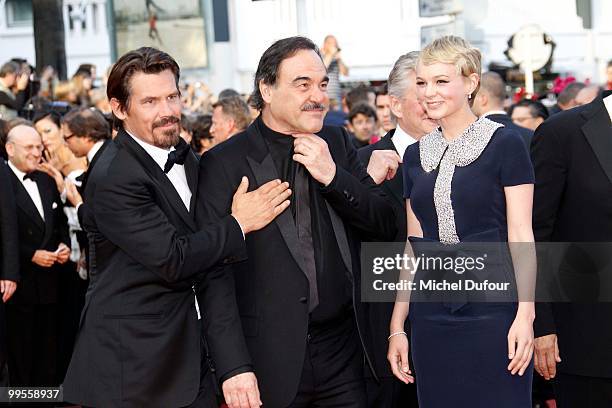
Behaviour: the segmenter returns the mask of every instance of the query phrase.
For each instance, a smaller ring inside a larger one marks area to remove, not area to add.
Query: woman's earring
[[[472,96],[471,94],[466,95],[468,96],[468,100],[470,100]]]

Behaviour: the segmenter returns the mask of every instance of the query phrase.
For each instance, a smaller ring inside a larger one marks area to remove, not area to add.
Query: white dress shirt
[[[409,146],[417,142],[417,140],[411,136],[401,128],[398,124],[392,137],[392,141],[400,157],[403,159],[405,151]]]
[[[189,211],[192,194],[188,185],[185,172],[184,165],[174,164],[171,169],[166,175],[179,195],[188,211]],[[167,150],[147,143],[127,132],[154,160],[159,167],[163,170],[167,161],[169,152],[175,150],[174,146]]]
[[[612,95],[610,95],[605,98],[604,99],[603,101],[606,108],[610,117],[611,123],[612,121]]]
[[[104,143],[104,141],[99,141],[95,143],[86,155],[88,164],[90,164],[96,154],[100,149]]]
[[[30,197],[31,198],[43,221],[45,220],[43,206],[42,201],[38,187],[36,182],[31,179],[24,179],[26,174],[15,167],[9,159],[8,164],[9,166],[15,174],[22,184]]]

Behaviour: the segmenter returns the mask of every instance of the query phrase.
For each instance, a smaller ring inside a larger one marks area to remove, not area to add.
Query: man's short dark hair
[[[254,88],[251,97],[251,106],[259,111],[263,110],[265,104],[259,88],[260,81],[268,85],[275,85],[278,78],[280,64],[286,59],[293,57],[298,51],[305,50],[310,50],[314,51],[320,56],[319,48],[309,39],[301,36],[295,36],[278,40],[265,51],[260,59],[254,80]]]
[[[200,114],[195,117],[192,123],[192,138],[191,145],[196,151],[200,151],[201,147],[201,141],[204,139],[213,139],[212,135],[210,134],[210,130],[212,123],[212,118],[210,114]]]
[[[557,98],[557,103],[565,105],[569,103],[574,99],[575,99],[578,92],[586,86],[583,82],[572,82],[565,87],[559,94]]]
[[[157,74],[169,69],[174,75],[178,90],[178,85],[180,74],[180,68],[176,61],[167,53],[151,47],[142,47],[136,50],[130,51],[120,57],[113,66],[108,78],[107,87],[107,96],[109,101],[114,98],[118,101],[121,109],[127,110],[129,107],[129,98],[131,90],[130,85],[130,80],[135,73],[140,72],[147,74]],[[115,117],[115,121],[121,122]]]
[[[510,117],[512,115],[513,111],[516,107],[528,107],[530,114],[533,118],[541,117],[545,121],[549,116],[548,110],[541,102],[528,99],[523,99],[511,107],[509,113]]]
[[[381,95],[387,95],[389,94],[388,89],[388,84],[385,82],[382,86],[378,91],[376,94],[377,97]]]
[[[221,99],[231,97],[240,97],[240,94],[235,90],[230,88],[226,88],[221,91],[218,96],[218,99]]]
[[[19,64],[13,61],[9,61],[5,63],[0,67],[0,78],[2,78],[9,74],[11,74],[19,72],[21,68]]]
[[[349,122],[352,124],[353,119],[358,115],[361,114],[367,117],[372,117],[376,122],[377,118],[375,109],[371,107],[370,103],[360,102],[349,111],[348,118]]]
[[[217,102],[213,104],[213,109],[220,106],[224,114],[230,116],[234,120],[236,128],[243,131],[251,122],[251,117],[248,105],[239,97],[233,96],[235,97],[220,98]]]
[[[369,94],[374,92],[373,88],[363,85],[361,85],[355,88],[354,88],[347,93],[345,97],[345,102],[349,111],[358,104],[363,102],[368,103],[369,101]]]
[[[63,117],[62,121],[70,130],[75,136],[88,138],[94,142],[110,138],[111,134],[111,130],[104,116],[96,109],[83,107],[74,109],[69,112]]]

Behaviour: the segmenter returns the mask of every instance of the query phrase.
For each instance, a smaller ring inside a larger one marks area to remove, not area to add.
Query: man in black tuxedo
[[[54,181],[49,175],[37,170],[43,148],[41,137],[33,127],[28,125],[18,125],[10,130],[7,136],[6,150],[9,158],[8,164],[12,172],[10,179],[18,210],[17,214],[20,266],[20,284],[13,297],[7,304],[7,323],[10,381],[12,386],[47,386],[57,384],[57,342],[59,273],[61,269],[57,266],[68,261],[70,253],[67,221],[64,214],[61,200]]]
[[[19,248],[16,204],[10,180],[11,175],[10,170],[4,160],[0,157],[0,271],[0,291],[2,298],[0,305],[0,386],[8,387],[6,318],[5,303],[11,298],[15,291],[19,280]]]
[[[293,37],[276,41],[261,57],[256,74],[252,102],[262,113],[246,130],[206,153],[200,164],[200,192],[209,192],[198,197],[198,220],[203,223],[226,216],[230,210],[232,190],[240,181],[241,175],[246,174],[252,186],[260,185],[278,177],[289,182],[293,191],[290,210],[284,212],[269,226],[246,237],[248,262],[230,265],[207,276],[205,287],[218,296],[205,298],[207,313],[204,323],[211,353],[226,401],[230,407],[258,407],[261,400],[266,407],[340,406],[366,407],[363,377],[363,363],[371,364],[370,354],[364,352],[364,320],[361,312],[360,289],[359,247],[362,234],[390,240],[396,235],[395,212],[360,164],[347,132],[343,128],[322,126],[328,105],[327,72],[316,46],[306,37]]]
[[[533,135],[532,130],[515,124],[509,115],[504,110],[504,101],[506,98],[506,84],[502,77],[496,72],[490,71],[482,74],[478,93],[474,97],[474,102],[472,109],[475,114],[480,117],[486,117],[495,122],[503,124],[507,128],[515,130],[520,134],[529,149]]]
[[[63,137],[66,144],[76,157],[86,157],[88,165],[87,170],[80,175],[77,179],[81,183],[79,189],[73,188],[73,183],[69,183],[66,187],[67,193],[67,197],[71,203],[77,210],[79,222],[82,225],[86,208],[83,204],[82,196],[86,188],[88,177],[92,171],[105,148],[110,144],[110,140],[111,130],[105,118],[99,111],[88,108],[76,108],[67,113],[62,119],[62,127]],[[81,245],[81,238],[79,242]]]
[[[591,243],[612,241],[612,132],[611,128],[612,106],[612,91],[608,91],[589,104],[556,114],[539,126],[533,138],[532,155],[536,176],[533,227],[536,241],[549,242],[572,242],[571,248],[579,250],[577,273],[581,274],[580,285],[589,283],[590,273],[602,273],[592,269],[589,263],[595,260],[597,248]],[[546,379],[553,379],[557,403],[560,408],[585,406],[594,407],[608,407],[612,406],[612,313],[612,303],[596,303],[593,298],[574,303],[541,303],[537,305],[535,325],[535,368]]]
[[[368,172],[376,184],[380,184],[389,201],[396,209],[397,233],[393,241],[406,243],[407,231],[405,201],[403,194],[402,158],[407,147],[417,141],[436,127],[435,122],[429,119],[416,98],[416,75],[415,71],[419,53],[414,51],[403,55],[396,61],[387,81],[390,100],[390,108],[397,121],[397,127],[389,132],[378,142],[360,149],[358,153]],[[366,380],[369,408],[406,408],[418,406],[415,384],[402,384],[392,373],[387,355],[388,347],[389,326],[394,303],[367,303],[365,307],[368,318],[366,329],[372,342],[373,362],[379,382],[366,370]]]
[[[214,407],[215,403],[207,366],[203,361],[199,306],[195,298],[197,280],[213,265],[236,262],[245,258],[244,234],[263,226],[288,205],[286,187],[275,181],[261,190],[246,194],[246,184],[241,184],[233,199],[231,214],[198,230],[192,215],[198,176],[196,157],[180,136],[180,119],[179,66],[171,56],[153,48],[144,47],[124,54],[115,64],[109,76],[107,94],[116,120],[120,122],[121,129],[115,140],[106,147],[89,174],[84,199],[88,207],[83,222],[89,238],[90,262],[90,281],[75,348],[64,384],[64,396],[67,401],[95,407]]]

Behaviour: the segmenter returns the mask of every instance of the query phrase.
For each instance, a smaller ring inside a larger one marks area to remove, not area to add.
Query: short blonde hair
[[[475,72],[480,78],[482,69],[481,64],[482,57],[480,51],[472,46],[469,42],[460,37],[451,35],[442,37],[435,40],[426,46],[420,53],[418,62],[427,65],[438,63],[453,64],[457,68],[457,72],[466,78]],[[474,96],[477,94],[480,87],[480,79],[476,89],[471,93],[470,106],[473,104]]]

